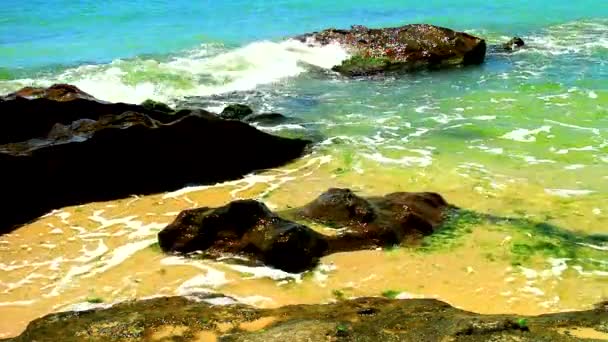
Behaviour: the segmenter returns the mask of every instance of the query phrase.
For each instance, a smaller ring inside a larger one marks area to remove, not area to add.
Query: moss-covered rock
[[[412,71],[427,68],[433,69],[461,65],[480,64],[485,60],[486,44],[483,39],[461,32],[457,32],[450,29],[426,24],[413,24],[399,27],[389,28],[373,29],[362,26],[354,26],[349,30],[328,29],[323,31],[296,37],[303,41],[312,40],[321,44],[338,43],[348,48],[354,56],[332,69],[347,76],[359,76],[398,71]]]
[[[236,120],[242,120],[249,115],[253,114],[253,110],[248,106],[241,104],[231,104],[225,108],[219,115],[221,117],[225,119]]]
[[[507,341],[580,341],[582,336],[577,331],[593,332],[594,336],[607,336],[602,330],[608,320],[608,306],[604,303],[592,310],[525,317],[510,315],[481,315],[457,309],[437,300],[427,299],[393,300],[381,298],[361,298],[353,300],[344,300],[328,305],[297,305],[271,309],[258,309],[243,305],[216,306],[203,301],[193,301],[180,297],[169,297],[118,304],[108,309],[99,309],[82,312],[69,312],[53,314],[33,321],[22,335],[7,341],[66,341],[294,341]]]
[[[141,104],[141,106],[147,110],[154,111],[156,111],[166,113],[172,113],[174,110],[166,104],[149,99],[148,99]]]

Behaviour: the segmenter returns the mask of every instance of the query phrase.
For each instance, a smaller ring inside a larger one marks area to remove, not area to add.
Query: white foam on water
[[[213,298],[205,298],[200,301],[205,302],[212,305],[216,305],[221,306],[230,305],[238,303],[239,302],[234,299],[229,297],[217,297]]]
[[[547,119],[545,119],[544,122],[550,123],[554,125],[558,125],[564,127],[580,130],[590,131],[596,135],[600,135],[600,130],[597,128],[591,127],[587,127],[571,124],[565,123],[558,121]]]
[[[526,48],[517,50],[514,54],[525,54],[536,53],[549,56],[572,54],[590,55],[595,53],[595,51],[608,49],[608,38],[605,33],[608,29],[608,22],[604,19],[591,19],[571,22],[550,27],[537,35],[524,37],[526,44]]]
[[[58,312],[70,312],[72,311],[77,312],[86,311],[94,309],[105,309],[109,308],[118,303],[119,302],[113,303],[99,303],[79,302],[81,303],[76,303],[67,305],[62,308],[59,309]]]
[[[53,234],[55,234],[60,235],[58,234],[63,234],[63,230],[59,228],[55,228],[53,229],[48,233]]]
[[[421,298],[419,299],[426,298],[426,296],[425,295],[415,294],[407,292],[401,292],[394,298],[402,300],[403,299],[414,299]]]
[[[241,273],[251,275],[244,278],[247,279],[252,279],[267,278],[277,280],[293,279],[297,282],[301,282],[302,278],[302,273],[290,273],[277,269],[265,266],[254,266],[256,267],[241,265],[225,265],[229,268]]]
[[[346,50],[338,45],[332,44],[323,46],[303,43],[295,40],[288,40],[283,42],[257,41],[236,49],[230,50],[218,45],[206,44],[167,61],[148,59],[116,60],[108,64],[96,65],[85,65],[63,71],[59,74],[36,80],[26,79],[7,81],[0,81],[0,87],[13,91],[25,86],[48,86],[54,83],[70,83],[100,99],[115,102],[140,103],[147,99],[151,99],[167,102],[187,96],[202,96],[254,89],[258,85],[276,82],[286,78],[296,76],[306,71],[306,64],[328,69],[350,57]]]
[[[552,152],[556,153],[554,154],[559,154],[561,155],[570,153],[572,151],[595,151],[596,149],[595,147],[591,146],[586,146],[578,148],[576,147],[571,148],[556,150],[557,149],[552,149]]]
[[[593,91],[589,91],[588,93],[588,97],[592,99],[597,99],[598,97],[597,93],[596,93]]]
[[[264,306],[270,304],[274,302],[271,298],[263,296],[258,295],[246,296],[236,296],[232,295],[238,302],[253,306]]]
[[[603,246],[590,244],[588,243],[576,243],[582,246],[588,247],[596,250],[607,251],[608,251],[608,245]]]
[[[521,266],[519,267],[525,277],[530,280],[530,279],[534,279],[538,277],[538,272],[535,270],[527,268]]]
[[[203,261],[197,260],[193,260],[182,257],[174,256],[168,257],[161,260],[161,265],[171,266],[184,265],[197,268],[206,272],[204,275],[199,275],[183,283],[176,291],[181,291],[181,293],[192,293],[202,289],[207,290],[210,288],[215,288],[226,284],[230,282],[226,277],[225,273],[207,265]]]
[[[214,270],[210,271],[203,275],[198,275],[182,283],[175,291],[176,294],[184,296],[203,291],[209,291],[209,289],[218,287],[224,285],[228,282],[225,277],[225,273],[218,271]]]
[[[546,163],[552,164],[557,162],[552,160],[546,159],[537,159],[536,157],[532,156],[520,156],[521,158],[529,164],[532,165],[536,165]]]
[[[416,113],[424,113],[428,111],[433,110],[439,109],[439,107],[436,107],[428,105],[421,105],[423,106],[419,106],[414,109]]]
[[[44,289],[52,287],[52,290],[48,293],[43,295],[43,297],[54,297],[59,296],[62,292],[68,288],[77,286],[77,284],[74,280],[75,277],[85,274],[91,270],[95,265],[83,265],[81,266],[72,266],[64,276],[60,280],[53,284],[46,286],[40,289]]]
[[[569,165],[563,168],[566,170],[576,170],[585,168],[585,165],[583,164],[571,164],[573,165]]]
[[[480,116],[476,116],[472,118],[475,120],[486,121],[492,120],[495,120],[496,118],[496,116],[492,115],[484,115]]]
[[[543,126],[536,129],[529,130],[529,129],[520,128],[505,134],[500,138],[512,140],[520,142],[532,142],[536,141],[536,135],[542,132],[546,133],[550,133],[551,126]]]
[[[125,244],[114,249],[109,253],[107,258],[102,258],[101,261],[103,266],[96,268],[86,275],[85,278],[87,278],[106,271],[120,264],[133,255],[139,251],[148,247],[158,241],[154,238]]]
[[[85,245],[81,249],[82,255],[79,257],[74,259],[74,261],[85,263],[89,262],[104,255],[109,249],[105,244],[103,239],[98,239],[97,241],[98,243],[96,249],[92,250],[87,249]]]
[[[264,126],[256,124],[254,124],[255,127],[263,131],[269,132],[273,132],[285,130],[305,130],[306,128],[298,124],[282,124],[274,126]]]
[[[100,223],[99,230],[103,229],[119,224],[125,224],[134,219],[138,216],[131,216],[123,217],[115,219],[107,219],[100,215],[106,210],[95,210],[92,216],[89,216],[89,219],[95,222]]]
[[[213,185],[189,186],[163,195],[163,199],[177,198],[192,192],[195,192],[217,187],[237,186],[242,185],[230,192],[232,198],[237,198],[238,193],[252,188],[259,183],[268,184],[270,187],[258,196],[262,197],[266,194],[278,188],[285,183],[297,179],[295,176],[289,176],[295,173],[306,169],[312,166],[319,167],[332,161],[332,156],[326,155],[317,157],[311,158],[302,166],[292,169],[278,169],[272,170],[279,173],[279,175],[250,174],[241,179],[218,183]]]
[[[159,223],[153,222],[148,224],[144,224],[140,221],[131,221],[127,223],[127,228],[134,230],[133,232],[128,235],[128,238],[131,239],[143,237],[147,237],[155,235],[163,228],[167,226],[168,223]]]
[[[362,156],[374,161],[384,164],[393,164],[410,166],[427,167],[432,164],[433,160],[430,154],[425,153],[422,157],[410,156],[404,156],[400,158],[390,158],[385,156],[378,152],[370,154],[371,153],[363,153]]]
[[[530,286],[526,286],[520,289],[521,293],[522,292],[531,294],[537,296],[544,296],[545,294],[545,292],[540,289],[536,287]]]
[[[552,195],[567,198],[577,196],[581,196],[588,195],[594,193],[595,193],[595,191],[589,190],[584,190],[564,189],[545,189],[545,193]]]
[[[4,302],[0,302],[0,307],[15,306],[28,306],[36,302],[36,300],[25,300],[23,301],[18,301]]]

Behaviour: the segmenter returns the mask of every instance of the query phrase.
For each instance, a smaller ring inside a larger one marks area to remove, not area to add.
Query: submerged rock
[[[207,257],[220,257],[226,253],[244,256],[288,272],[300,272],[315,266],[318,260],[327,250],[327,243],[322,235],[307,227],[281,218],[270,211],[264,204],[251,200],[233,201],[226,206],[214,209],[202,208],[183,211],[173,222],[158,234],[159,244],[163,251],[187,253],[199,250],[204,251]]]
[[[392,28],[371,29],[364,26],[353,26],[350,30],[328,29],[323,31],[296,37],[296,39],[324,44],[337,43],[347,47],[354,56],[332,69],[347,76],[364,76],[387,72],[402,71],[413,71],[426,68],[434,69],[462,65],[480,64],[484,61],[486,50],[486,44],[484,40],[466,33],[454,31],[450,29],[426,24],[413,24]]]
[[[172,115],[156,111],[148,112],[140,106],[101,102],[71,86],[59,85],[45,91],[38,89],[26,89],[3,98],[0,108],[12,110],[2,112],[9,125],[19,124],[18,128],[7,140],[29,138],[21,142],[0,145],[0,188],[6,203],[0,216],[0,233],[6,232],[54,209],[88,202],[112,200],[135,194],[149,194],[172,190],[194,183],[207,184],[239,178],[253,171],[279,166],[301,155],[310,141],[278,137],[260,131],[242,122],[221,119],[209,112],[184,110]],[[32,122],[23,122],[22,115]]]
[[[517,37],[513,37],[512,39],[502,45],[502,48],[507,51],[512,51],[522,47],[526,44],[525,43],[522,38]]]
[[[219,115],[221,118],[233,120],[242,120],[249,115],[253,114],[253,110],[248,106],[241,104],[233,104],[226,107]]]
[[[277,125],[286,123],[297,122],[296,118],[287,117],[282,114],[278,113],[264,113],[260,114],[255,114],[249,115],[242,120],[249,123],[255,123],[263,125]]]
[[[111,308],[77,312],[67,312],[51,314],[31,322],[23,334],[7,341],[121,341],[338,341],[553,341],[580,341],[586,337],[604,339],[608,336],[608,311],[605,305],[599,305],[592,310],[551,314],[527,317],[511,315],[481,315],[458,309],[438,300],[425,299],[392,300],[380,298],[361,298],[329,304],[305,305],[294,305],[271,309],[259,309],[239,304],[221,306],[209,304],[204,297],[196,301],[180,297],[169,297],[116,304]]]
[[[440,195],[432,193],[395,193],[380,197],[360,198],[347,189],[331,189],[308,205],[285,213],[285,215],[317,222],[332,228],[346,228],[346,230],[330,236],[318,233],[306,226],[284,219],[269,211],[264,204],[251,200],[232,202],[221,208],[202,208],[184,211],[158,235],[160,247],[166,252],[190,253],[201,250],[206,257],[216,258],[227,254],[243,256],[255,261],[289,272],[300,272],[314,267],[320,257],[333,253],[390,246],[397,244],[418,242],[424,235],[431,234],[442,222],[448,205]]]

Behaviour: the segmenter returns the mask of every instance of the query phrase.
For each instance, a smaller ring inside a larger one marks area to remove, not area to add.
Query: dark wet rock
[[[253,114],[253,110],[249,107],[245,105],[241,104],[233,104],[226,107],[219,115],[221,118],[233,120],[242,120],[249,115]]]
[[[338,43],[350,49],[354,56],[332,69],[347,76],[364,76],[388,72],[413,71],[423,69],[435,69],[460,65],[480,64],[485,60],[486,44],[484,40],[466,33],[454,31],[450,29],[426,24],[412,24],[399,27],[391,28],[372,29],[364,26],[353,26],[350,30],[330,29],[301,36],[295,38],[304,41],[311,41],[323,44]]]
[[[166,104],[149,99],[148,99],[141,104],[141,106],[147,110],[154,111],[155,111],[166,113],[171,113],[175,111],[171,108],[171,107]]]
[[[219,257],[227,254],[244,256],[288,272],[301,272],[307,269],[314,267],[327,248],[327,243],[322,235],[307,227],[281,218],[274,214],[263,204],[253,200],[233,201],[226,206],[214,209],[210,208],[201,208],[183,211],[172,223],[160,232],[158,236],[161,249],[166,252],[174,252],[187,253],[199,250],[204,251],[206,256],[213,257]]]
[[[51,128],[57,123],[68,125],[77,120],[84,119],[96,120],[105,115],[117,115],[129,111],[133,111],[145,114],[156,120],[166,123],[176,120],[178,116],[168,114],[167,112],[159,111],[157,107],[147,108],[139,105],[120,103],[109,103],[97,99],[74,86],[65,84],[57,84],[47,88],[39,88],[27,87],[5,96],[0,96],[0,112],[2,116],[0,124],[0,144],[23,141],[28,139],[45,137]]]
[[[216,258],[229,254],[247,257],[251,260],[290,272],[300,272],[314,267],[320,257],[337,252],[358,250],[389,246],[402,243],[416,243],[424,236],[432,233],[443,221],[448,205],[437,193],[395,193],[380,197],[361,198],[347,189],[331,189],[307,206],[283,213],[288,217],[313,221],[334,228],[347,228],[332,236],[318,233],[306,226],[284,219],[269,211],[266,206],[253,200],[235,201],[221,208],[201,208],[182,212],[176,220],[159,233],[159,243],[162,250],[168,252],[189,253],[200,250],[205,257]]]
[[[506,43],[502,45],[502,48],[507,51],[512,51],[522,47],[525,45],[524,40],[518,37],[514,37]]]
[[[333,252],[369,248],[384,247],[402,243],[417,243],[423,236],[431,234],[438,228],[443,221],[446,213],[450,207],[440,195],[435,193],[414,193],[402,192],[392,193],[385,196],[364,198],[358,196],[348,189],[330,189],[308,205],[294,211],[296,217],[314,221],[329,227],[340,228],[347,228],[347,231],[330,240],[330,248]]]
[[[432,299],[391,300],[380,298],[361,298],[328,304],[286,306],[274,309],[259,309],[239,304],[219,306],[202,301],[193,301],[179,296],[121,303],[110,308],[76,312],[55,313],[31,322],[23,334],[9,341],[121,341],[257,341],[370,341],[484,341],[545,341],[549,342],[578,341],[583,339],[572,333],[583,328],[593,331],[602,336],[602,328],[608,321],[608,311],[599,305],[596,309],[526,317],[511,315],[482,315],[457,309],[443,302]],[[364,315],[359,312],[371,312]]]
[[[121,198],[136,194],[149,194],[178,189],[189,184],[208,184],[239,178],[253,171],[279,166],[301,155],[310,141],[282,138],[264,133],[242,122],[221,119],[211,113],[198,110],[184,110],[171,115],[155,111],[151,115],[137,111],[126,110],[115,114],[118,109],[133,108],[128,105],[103,103],[83,93],[74,93],[72,88],[61,86],[42,95],[37,91],[31,91],[32,100],[20,95],[6,100],[14,111],[2,113],[12,125],[22,120],[14,118],[24,115],[33,121],[22,125],[35,129],[19,131],[23,135],[45,130],[44,135],[34,134],[30,140],[0,145],[0,188],[6,204],[0,217],[0,233],[7,232],[52,210],[66,206]],[[30,116],[33,108],[39,108],[35,116]],[[31,101],[43,100],[32,107]],[[50,118],[59,118],[57,122],[51,123]],[[45,123],[39,125],[38,118]],[[67,114],[63,115],[62,106]]]
[[[294,122],[298,121],[294,118],[287,117],[282,114],[278,113],[264,113],[260,114],[255,114],[249,115],[242,120],[249,123],[255,123],[263,125],[276,125]]]

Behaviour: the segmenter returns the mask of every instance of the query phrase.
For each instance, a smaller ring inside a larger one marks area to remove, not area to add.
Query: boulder
[[[18,142],[34,138],[44,138],[52,127],[57,123],[68,125],[77,120],[84,119],[96,120],[105,115],[117,115],[129,111],[139,112],[161,122],[167,123],[175,120],[179,117],[166,112],[168,105],[160,106],[157,102],[155,106],[148,105],[144,106],[121,103],[109,103],[97,99],[74,86],[65,84],[57,84],[47,88],[41,88],[27,87],[5,96],[0,96],[0,111],[2,115],[0,123],[0,145],[13,142]]]
[[[252,114],[245,117],[243,121],[250,123],[255,123],[263,125],[276,125],[293,122],[297,121],[295,118],[287,117],[282,114],[278,113],[264,113],[260,114]]]
[[[503,50],[508,51],[513,51],[518,49],[524,46],[525,42],[521,38],[517,37],[513,37],[513,38],[506,43],[505,43],[501,46]]]
[[[484,61],[486,50],[485,40],[463,32],[457,32],[447,28],[424,24],[412,24],[399,27],[374,29],[363,26],[353,26],[350,30],[330,29],[297,37],[301,41],[324,44],[337,43],[342,45],[351,51],[352,57],[341,64],[332,69],[346,76],[366,76],[380,73],[393,72],[413,71],[423,69],[435,69],[463,65],[471,65],[480,64]]]
[[[164,103],[149,99],[145,101],[140,105],[145,109],[151,111],[156,111],[166,113],[170,113],[174,112],[174,110],[166,104]]]
[[[221,118],[233,120],[242,120],[249,115],[253,114],[253,110],[249,107],[245,105],[241,104],[233,104],[226,107],[219,115]]]
[[[295,217],[310,220],[334,228],[348,228],[336,237],[329,240],[330,248],[332,252],[391,246],[397,244],[418,242],[422,237],[433,233],[443,221],[446,213],[450,207],[447,203],[439,194],[426,192],[420,193],[397,192],[380,197],[361,198],[348,189],[334,189],[329,190],[307,205],[294,211]]]
[[[94,309],[81,312],[66,312],[54,313],[32,321],[21,335],[8,341],[20,342],[31,341],[46,342],[63,341],[67,342],[86,341],[244,341],[252,342],[281,341],[360,341],[364,342],[383,341],[546,341],[565,342],[587,340],[604,340],[608,334],[608,312],[604,303],[590,310],[548,314],[537,316],[501,315],[482,315],[455,308],[446,303],[433,299],[410,299],[402,300],[378,298],[360,298],[327,304],[293,305],[270,309],[262,309],[242,304],[212,305],[219,295],[202,295],[194,299],[179,297],[165,297],[119,303],[109,308]],[[227,296],[223,301],[236,302]]]
[[[169,253],[187,253],[201,251],[205,257],[216,258],[229,254],[248,258],[254,262],[265,264],[289,272],[301,272],[313,267],[322,256],[338,252],[384,247],[402,243],[416,243],[424,236],[432,233],[443,221],[448,205],[440,195],[432,193],[395,193],[380,197],[361,198],[348,189],[331,189],[306,206],[285,212],[284,216],[313,221],[331,228],[347,228],[334,235],[320,234],[308,227],[282,218],[268,210],[264,204],[251,200],[235,201],[219,208],[202,208],[184,211],[168,226],[158,234],[159,244],[162,250]]]
[[[125,111],[113,115],[116,110],[132,107],[121,104],[106,104],[86,95],[69,91],[67,95],[30,99],[20,96],[6,100],[13,112],[3,112],[3,117],[13,124],[22,120],[10,118],[33,114],[31,101],[35,101],[39,110],[29,123],[20,123],[25,126],[19,133],[23,135],[45,130],[44,136],[34,135],[35,139],[0,145],[0,188],[6,204],[0,219],[0,233],[7,232],[52,210],[66,206],[121,198],[136,194],[149,194],[178,189],[189,184],[209,184],[238,178],[257,170],[277,167],[300,156],[310,141],[278,137],[260,131],[242,122],[221,119],[209,112],[184,110],[172,115],[156,112],[151,115],[137,111]],[[51,124],[50,117],[62,119]],[[47,103],[51,111],[47,113],[43,103]],[[62,115],[62,107],[66,108],[66,115]],[[52,94],[63,93],[53,90]],[[45,122],[40,124],[37,118]]]
[[[158,235],[160,248],[166,252],[174,252],[187,253],[202,250],[207,257],[220,257],[226,254],[244,256],[267,265],[289,272],[301,272],[314,267],[327,248],[327,243],[322,235],[307,227],[281,218],[272,212],[263,204],[253,200],[243,200],[232,202],[225,206],[216,209],[202,208],[188,210],[181,212],[174,222],[161,231]]]

